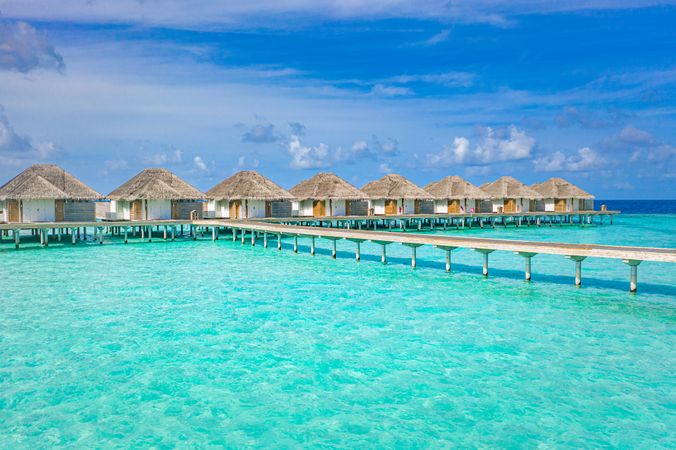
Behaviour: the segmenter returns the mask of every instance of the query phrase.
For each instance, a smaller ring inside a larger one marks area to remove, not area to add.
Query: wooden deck
[[[496,250],[523,253],[546,254],[606,258],[625,260],[676,262],[676,249],[643,247],[617,246],[594,244],[576,244],[552,242],[529,241],[435,235],[396,232],[326,228],[278,224],[253,221],[204,220],[193,222],[198,226],[234,228],[240,230],[263,232],[292,236],[334,239],[344,239],[350,241],[369,241],[381,244],[428,245],[444,248],[466,248],[482,250]]]
[[[0,223],[0,230],[26,230],[49,229],[95,228],[124,227],[170,226],[183,225],[190,225],[194,222],[190,220],[159,220],[137,221],[128,221],[101,221],[79,222],[43,222],[21,223]]]
[[[278,249],[282,249],[282,236],[292,236],[294,252],[298,252],[298,238],[310,239],[311,254],[315,254],[315,238],[332,240],[332,256],[336,258],[336,240],[346,240],[355,243],[356,260],[360,259],[360,244],[367,241],[381,245],[381,261],[386,263],[386,247],[391,244],[400,244],[411,248],[411,265],[416,268],[416,251],[419,246],[428,245],[441,249],[446,255],[446,272],[451,270],[451,251],[460,248],[472,249],[483,254],[483,275],[488,276],[488,255],[495,251],[513,252],[525,260],[525,280],[531,281],[531,258],[538,254],[563,255],[575,262],[575,285],[581,285],[581,264],[588,257],[620,260],[630,267],[630,291],[635,292],[637,288],[637,266],[644,261],[676,263],[676,249],[628,246],[514,240],[429,234],[367,229],[352,227],[363,221],[384,221],[391,226],[394,220],[404,221],[404,231],[408,220],[416,221],[419,226],[425,219],[432,228],[440,219],[461,217],[484,218],[491,220],[505,215],[450,215],[437,215],[349,217],[240,220],[210,219],[192,221],[188,220],[66,222],[0,224],[0,239],[10,236],[16,248],[20,248],[22,231],[30,230],[33,236],[38,236],[41,246],[48,246],[51,239],[70,241],[74,245],[83,238],[87,239],[87,230],[92,230],[93,239],[102,245],[107,232],[111,237],[122,236],[126,244],[130,237],[151,241],[159,229],[161,239],[174,240],[176,236],[188,236],[194,240],[210,231],[212,239],[218,239],[221,231],[231,231],[233,240],[240,237],[243,244],[247,233],[253,246],[260,237],[267,248],[269,236],[276,236]],[[527,217],[543,217],[541,213],[521,213],[507,216],[520,219]],[[599,210],[598,215],[612,215],[618,212]],[[551,217],[562,217],[563,213],[551,213]],[[591,212],[580,212],[581,217]],[[187,234],[181,233],[187,227]],[[531,220],[524,223],[532,224]]]
[[[332,216],[320,217],[302,216],[283,218],[273,218],[259,219],[272,223],[285,223],[289,224],[293,223],[313,221],[368,221],[391,220],[419,220],[442,219],[499,219],[506,218],[510,219],[527,218],[547,218],[580,216],[593,217],[607,217],[611,218],[616,215],[620,214],[620,211],[613,210],[601,211],[592,211],[549,212],[529,212],[507,213],[445,213],[423,214],[387,215],[357,216]]]

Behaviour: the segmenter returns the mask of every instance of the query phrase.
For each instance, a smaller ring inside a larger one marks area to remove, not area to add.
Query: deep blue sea
[[[595,200],[595,208],[600,209],[601,205],[605,204],[609,210],[619,210],[623,213],[628,214],[676,214],[676,200]]]

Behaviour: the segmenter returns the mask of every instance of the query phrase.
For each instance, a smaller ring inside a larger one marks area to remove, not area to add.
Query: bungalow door
[[[142,200],[135,200],[130,203],[130,220],[143,220],[142,207]]]
[[[345,202],[345,216],[350,216],[351,214],[351,201],[347,200]]]
[[[172,200],[171,203],[171,218],[172,220],[176,220],[180,219],[180,202],[176,200]]]
[[[555,212],[566,212],[567,208],[566,207],[566,200],[564,199],[555,199]]]
[[[585,210],[584,200],[583,199],[579,199],[578,202],[578,210],[583,211]]]
[[[389,200],[385,200],[385,215],[397,215],[397,202],[396,200],[388,199]]]
[[[266,201],[265,204],[265,217],[271,217],[272,215],[272,202],[270,201]]]
[[[21,210],[20,205],[18,200],[7,200],[6,205],[8,216],[8,222],[14,223],[21,222]]]
[[[530,200],[529,203],[529,212],[535,212],[537,209],[537,201],[535,200]]]
[[[314,201],[313,202],[313,217],[322,217],[326,216],[326,202],[323,200],[316,200]]]
[[[55,221],[57,222],[61,222],[65,221],[65,201],[61,199],[62,200],[59,199],[55,200]]]
[[[460,200],[454,199],[456,200],[448,200],[448,210],[447,212],[451,214],[455,214],[460,213]]]
[[[504,206],[504,213],[515,213],[516,211],[516,200],[514,199],[505,199],[503,204]]]
[[[242,200],[232,200],[229,204],[229,218],[232,219],[240,219],[241,201]]]
[[[414,214],[420,214],[421,212],[421,201],[418,199],[417,198],[414,202]]]

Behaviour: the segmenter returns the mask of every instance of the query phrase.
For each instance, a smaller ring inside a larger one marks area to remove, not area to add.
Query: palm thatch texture
[[[433,198],[430,194],[413,183],[409,180],[402,176],[397,174],[388,174],[378,180],[369,183],[362,187],[362,192],[366,194],[371,200],[386,199],[398,199],[421,200],[432,200]]]
[[[295,197],[295,199],[300,201],[309,199],[318,200],[366,200],[367,196],[361,191],[343,179],[332,173],[323,172],[317,174],[311,178],[300,183],[288,191]]]
[[[437,181],[424,186],[424,190],[431,194],[435,200],[453,200],[468,199],[481,200],[490,199],[491,195],[481,189],[458,176],[449,176]]]
[[[206,192],[206,197],[213,200],[241,200],[245,199],[254,200],[274,201],[293,200],[293,195],[269,179],[254,171],[241,171],[224,180]]]
[[[204,194],[168,170],[161,168],[149,168],[144,170],[122,185],[109,194],[108,198],[112,200],[122,200],[131,201],[144,199],[163,200],[197,200],[205,198]]]
[[[483,184],[480,188],[491,196],[492,199],[515,198],[519,198],[535,200],[542,199],[542,195],[514,178],[509,176],[504,176],[493,182]]]
[[[590,194],[569,182],[561,178],[552,178],[542,183],[533,184],[531,188],[539,193],[546,198],[552,198],[561,199],[565,198],[580,199],[594,199],[594,196]]]
[[[83,183],[59,166],[51,164],[36,164],[29,167],[0,188],[0,200],[33,200],[44,199],[67,200],[96,200],[101,198],[100,194]]]

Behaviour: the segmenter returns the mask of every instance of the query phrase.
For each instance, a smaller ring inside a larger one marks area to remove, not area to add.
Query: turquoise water
[[[588,259],[583,265],[583,288],[573,287],[573,263],[561,257],[538,255],[533,260],[533,283],[523,282],[523,259],[510,253],[492,253],[490,278],[481,277],[481,255],[466,249],[453,254],[453,273],[445,274],[442,251],[423,247],[418,250],[418,270],[410,269],[409,248],[388,246],[389,265],[379,264],[379,246],[363,244],[361,263],[353,261],[353,244],[338,242],[339,259],[329,258],[329,241],[319,241],[319,255],[310,257],[306,242],[294,256],[287,241],[282,252],[223,239],[213,242],[196,241],[38,247],[34,242],[15,252],[6,240],[0,246],[0,272],[3,278],[0,312],[0,448],[90,447],[328,447],[375,448],[498,447],[611,447],[673,448],[676,444],[676,387],[674,382],[676,331],[676,266],[647,262],[639,266],[639,294],[628,293],[628,267],[620,262]],[[613,226],[448,231],[463,235],[676,247],[676,216],[621,216]]]

